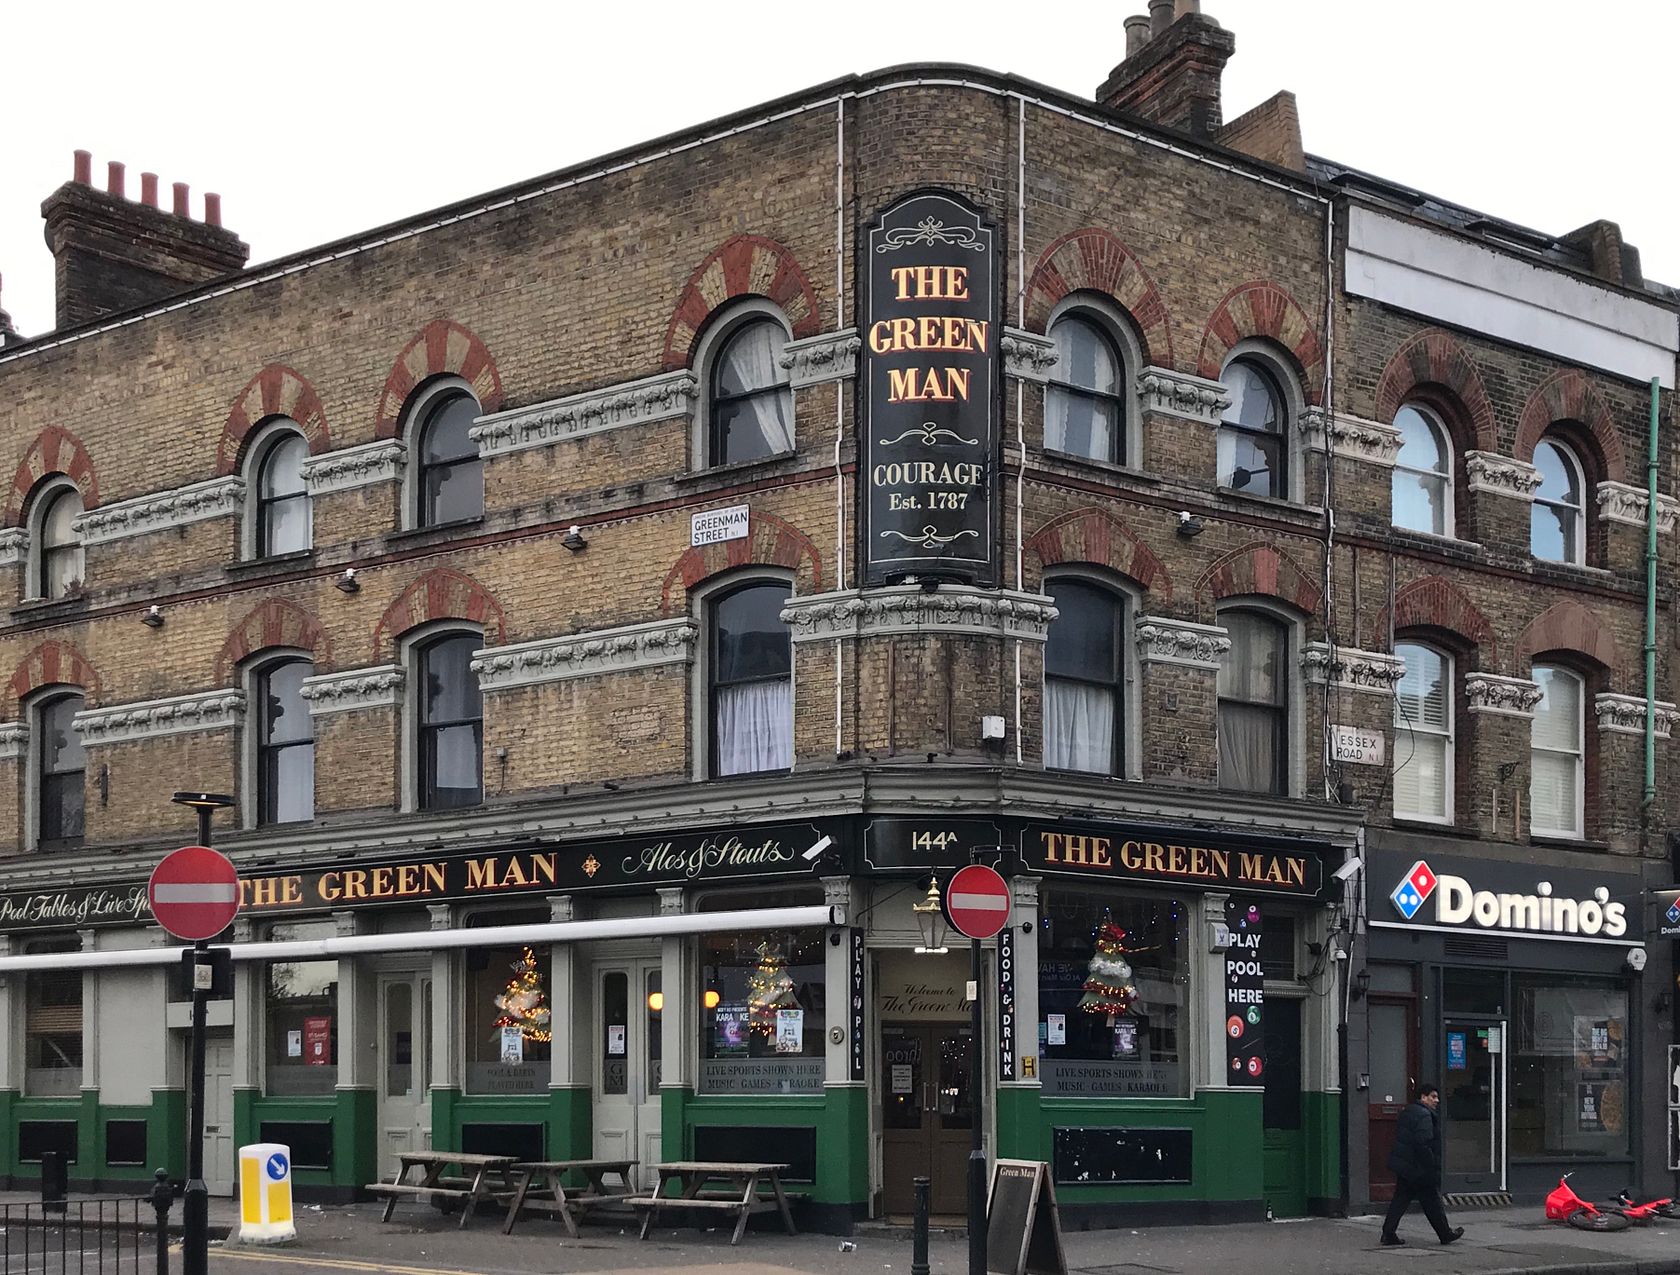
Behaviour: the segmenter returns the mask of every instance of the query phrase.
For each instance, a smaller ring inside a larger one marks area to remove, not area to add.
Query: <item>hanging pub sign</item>
[[[878,584],[909,574],[996,584],[994,499],[998,387],[997,232],[970,202],[949,193],[924,191],[895,203],[870,226],[865,245],[866,305],[864,350],[868,399],[863,468],[867,584]]]
[[[1264,1001],[1264,977],[1260,951],[1262,922],[1259,905],[1250,901],[1232,899],[1225,904],[1226,924],[1230,934],[1230,945],[1224,954],[1225,966],[1227,1065],[1227,1083],[1231,1085],[1263,1085],[1265,1062],[1263,1027]]]

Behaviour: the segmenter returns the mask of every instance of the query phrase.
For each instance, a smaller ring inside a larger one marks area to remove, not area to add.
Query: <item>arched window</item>
[[[258,709],[256,760],[258,822],[263,825],[307,821],[314,817],[315,744],[309,706],[302,696],[302,685],[314,667],[308,659],[288,658],[260,667],[255,680]]]
[[[420,460],[417,484],[417,526],[430,527],[478,517],[484,513],[484,479],[477,444],[468,433],[481,410],[477,401],[465,391],[445,390],[422,404],[423,415],[417,435]]]
[[[1270,373],[1252,359],[1237,359],[1228,364],[1220,380],[1232,399],[1223,416],[1217,439],[1218,485],[1248,494],[1287,498],[1284,396]]]
[[[416,651],[418,730],[418,805],[424,809],[448,809],[475,806],[482,802],[482,754],[483,700],[478,678],[470,666],[473,654],[483,643],[477,634],[450,633],[420,646]]]
[[[712,728],[711,774],[722,776],[789,769],[793,763],[791,637],[780,615],[791,591],[788,583],[760,581],[743,585],[709,601],[709,692]]]
[[[1405,670],[1396,692],[1393,773],[1394,814],[1401,818],[1450,823],[1453,815],[1454,727],[1453,657],[1431,647],[1415,643],[1399,643],[1394,650],[1405,662]]]
[[[302,435],[287,429],[278,430],[262,452],[256,475],[257,496],[255,556],[261,558],[307,550],[312,547],[312,503],[304,482],[301,468],[309,453],[307,442]]]
[[[1392,522],[1395,527],[1446,536],[1453,534],[1452,503],[1452,453],[1446,429],[1428,410],[1414,405],[1405,405],[1397,413],[1394,423],[1401,435],[1401,445],[1392,476]]]
[[[1535,558],[1568,563],[1583,562],[1585,516],[1583,468],[1578,458],[1570,448],[1556,439],[1545,439],[1536,446],[1533,459],[1542,481],[1534,496],[1531,517],[1531,552]]]
[[[45,489],[38,499],[34,520],[34,538],[37,548],[34,556],[30,596],[50,600],[71,596],[82,589],[85,571],[84,549],[74,523],[83,510],[81,492],[67,479],[61,479]]]
[[[1585,682],[1578,674],[1559,666],[1535,665],[1531,675],[1542,691],[1532,724],[1531,765],[1531,826],[1535,834],[1575,837],[1583,836],[1585,734],[1584,729]]]
[[[1044,589],[1054,600],[1059,615],[1050,627],[1045,650],[1044,763],[1046,768],[1109,774],[1120,774],[1123,758],[1123,603],[1112,592],[1087,582],[1063,578],[1045,582]]]
[[[1287,665],[1288,631],[1284,623],[1260,610],[1235,609],[1221,612],[1218,620],[1228,631],[1232,645],[1220,667],[1217,679],[1218,715],[1218,780],[1222,788],[1241,791],[1282,794],[1286,791],[1289,686]]]
[[[85,832],[85,754],[73,722],[85,702],[81,693],[67,693],[45,699],[37,706],[35,720],[38,741],[35,760],[37,773],[36,796],[37,845],[43,850],[80,845]]]
[[[793,447],[793,402],[788,373],[779,362],[789,337],[780,322],[766,315],[748,319],[727,332],[710,361],[708,416],[709,426],[708,463],[715,466],[754,460],[790,451]]]
[[[1117,346],[1099,324],[1079,313],[1067,314],[1052,324],[1049,333],[1058,354],[1045,395],[1044,448],[1083,457],[1119,463],[1126,460],[1125,366]]]

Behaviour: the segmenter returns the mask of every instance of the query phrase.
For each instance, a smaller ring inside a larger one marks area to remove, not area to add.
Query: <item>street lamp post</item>
[[[209,990],[201,985],[198,970],[203,963],[209,941],[200,939],[194,946],[189,1095],[188,1163],[187,1180],[183,1195],[183,1238],[182,1275],[208,1275],[208,1189],[204,1177],[203,1154],[206,1035],[205,1021]],[[216,793],[176,792],[171,801],[191,808],[196,812],[198,844],[210,847],[213,811],[235,805],[232,797]]]

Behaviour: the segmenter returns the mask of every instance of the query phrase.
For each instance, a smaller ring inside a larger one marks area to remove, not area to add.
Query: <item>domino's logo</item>
[[[1437,878],[1424,860],[1418,860],[1390,896],[1398,912],[1408,921],[1413,919],[1436,888]]]
[[[1670,904],[1665,914],[1666,919],[1670,925],[1675,925],[1680,924],[1680,896],[1677,896],[1676,900]]]

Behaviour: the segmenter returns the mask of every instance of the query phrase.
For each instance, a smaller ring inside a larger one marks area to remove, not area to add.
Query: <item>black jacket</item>
[[[1398,1176],[1419,1184],[1438,1184],[1441,1176],[1442,1162],[1442,1142],[1438,1115],[1421,1103],[1415,1101],[1408,1105],[1399,1117],[1396,1140],[1387,1162],[1387,1168]]]

